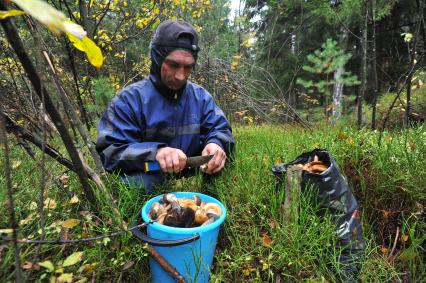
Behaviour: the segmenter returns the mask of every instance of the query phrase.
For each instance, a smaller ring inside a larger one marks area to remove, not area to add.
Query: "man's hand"
[[[218,145],[214,143],[210,143],[205,146],[205,147],[202,152],[202,156],[209,155],[214,155],[214,157],[205,165],[201,166],[201,170],[204,172],[208,174],[213,174],[218,172],[223,169],[226,159],[226,154],[222,148]]]
[[[185,154],[182,150],[170,147],[164,147],[157,150],[156,159],[159,163],[162,171],[168,173],[178,173],[184,169],[186,164],[187,158]]]

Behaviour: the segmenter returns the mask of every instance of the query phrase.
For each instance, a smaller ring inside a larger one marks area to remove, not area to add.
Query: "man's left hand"
[[[206,164],[208,165],[201,166],[201,170],[205,173],[209,174],[213,174],[218,172],[223,169],[224,166],[226,161],[226,154],[222,148],[218,145],[214,143],[210,143],[205,146],[205,147],[202,152],[202,156],[209,155],[214,155],[214,157]]]

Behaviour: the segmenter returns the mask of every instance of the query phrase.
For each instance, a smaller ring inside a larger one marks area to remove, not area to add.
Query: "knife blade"
[[[214,155],[208,155],[204,156],[200,156],[188,157],[186,163],[185,168],[193,168],[198,167],[208,162],[212,159]],[[144,166],[145,172],[159,171],[161,168],[159,162],[144,162]]]

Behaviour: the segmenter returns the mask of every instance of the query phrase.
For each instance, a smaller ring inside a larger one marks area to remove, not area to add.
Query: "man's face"
[[[187,51],[181,50],[173,50],[165,59],[161,67],[161,79],[164,84],[168,87],[173,90],[179,90],[185,84],[193,69],[195,65],[195,61],[193,55]]]

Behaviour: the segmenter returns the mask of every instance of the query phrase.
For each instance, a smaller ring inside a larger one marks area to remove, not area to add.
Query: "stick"
[[[292,165],[287,168],[286,175],[285,197],[284,204],[284,222],[286,226],[295,222],[297,218],[297,207],[299,203],[300,188],[302,167],[301,165]]]
[[[177,282],[181,283],[185,283],[187,282],[183,276],[177,271],[175,267],[174,267],[162,256],[151,246],[147,244],[146,249],[152,258],[157,261],[157,262],[163,269],[165,271]]]
[[[397,227],[397,229],[394,242],[393,245],[393,246],[390,253],[389,254],[389,258],[391,258],[396,247],[397,241],[399,237],[399,227]]]

